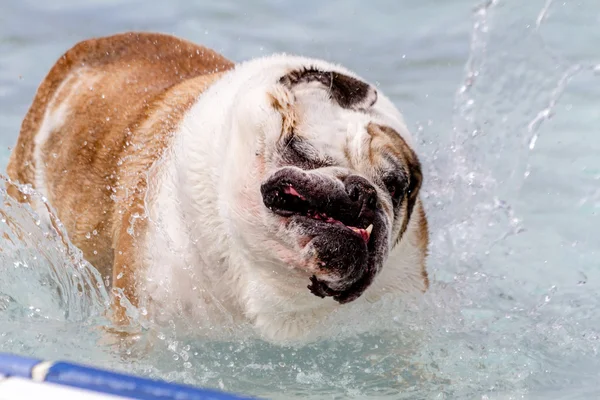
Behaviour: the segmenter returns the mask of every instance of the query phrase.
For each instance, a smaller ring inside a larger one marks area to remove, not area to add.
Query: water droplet
[[[529,149],[532,150],[534,149],[538,138],[538,134],[534,134],[531,139],[529,143]]]

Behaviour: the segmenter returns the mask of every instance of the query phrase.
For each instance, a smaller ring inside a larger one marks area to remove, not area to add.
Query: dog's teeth
[[[371,235],[372,230],[373,228],[373,224],[371,224],[365,229],[368,234]]]

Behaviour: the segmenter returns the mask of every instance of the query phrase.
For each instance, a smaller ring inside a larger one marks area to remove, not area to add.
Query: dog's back
[[[200,93],[223,72],[234,67],[230,61],[211,50],[171,36],[146,33],[128,33],[80,42],[64,54],[55,64],[39,87],[34,100],[23,122],[19,137],[10,159],[7,172],[11,179],[23,184],[30,184],[49,199],[73,242],[82,250],[86,259],[96,266],[103,276],[111,276],[117,253],[116,242],[121,241],[125,247],[133,238],[121,233],[135,213],[144,214],[141,209],[149,167],[160,157],[180,119]],[[21,201],[28,201],[15,187],[9,187],[9,193]]]

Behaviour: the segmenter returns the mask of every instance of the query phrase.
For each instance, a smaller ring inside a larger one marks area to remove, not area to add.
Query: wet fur
[[[346,68],[318,60],[282,55],[267,57],[236,65],[209,49],[163,34],[129,33],[80,42],[58,60],[38,89],[9,162],[8,173],[12,180],[32,185],[51,201],[72,240],[96,268],[110,279],[116,299],[123,294],[135,305],[148,311],[147,318],[159,323],[179,318],[197,325],[199,334],[211,335],[215,327],[234,326],[238,322],[249,322],[263,337],[274,341],[303,338],[332,311],[343,307],[331,298],[320,299],[307,289],[316,262],[301,249],[302,229],[286,226],[263,205],[259,186],[279,168],[289,164],[331,175],[337,167],[375,179],[383,168],[391,168],[382,151],[385,147],[403,167],[413,186],[395,210],[386,200],[381,203],[389,222],[384,265],[359,301],[374,300],[384,294],[427,290],[428,283],[425,265],[428,244],[427,221],[418,193],[422,178],[418,161],[400,113],[385,96]],[[115,301],[115,322],[126,323],[128,319],[124,309]],[[283,140],[288,135],[295,137],[302,151]],[[11,187],[9,192],[22,201],[29,201]],[[313,157],[298,157],[312,151]]]

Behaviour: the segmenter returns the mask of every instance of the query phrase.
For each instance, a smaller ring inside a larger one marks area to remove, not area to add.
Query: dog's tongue
[[[294,187],[290,185],[286,185],[288,186],[284,187],[284,193],[298,197],[304,200],[305,200],[304,196],[300,195]]]

